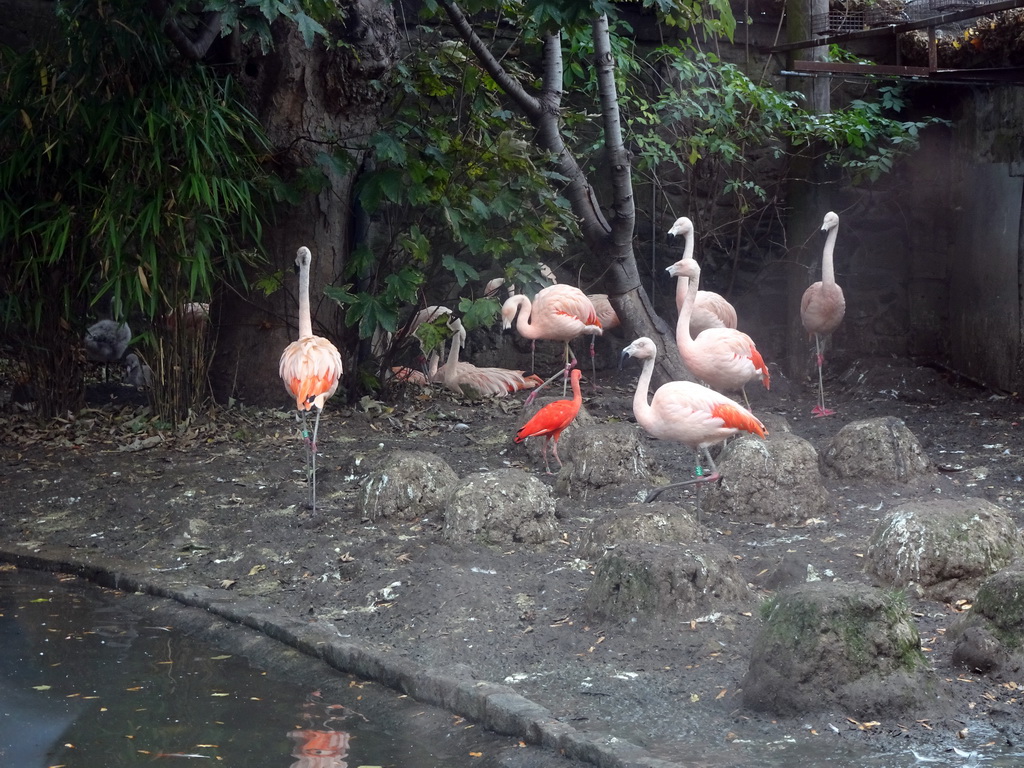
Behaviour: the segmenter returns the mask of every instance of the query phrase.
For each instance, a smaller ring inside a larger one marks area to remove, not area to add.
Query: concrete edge
[[[641,747],[612,736],[593,738],[554,718],[549,710],[516,693],[510,687],[420,665],[341,640],[333,626],[305,622],[264,608],[255,598],[226,598],[223,591],[201,586],[174,586],[150,579],[123,564],[105,558],[92,562],[55,549],[39,548],[30,554],[0,544],[0,561],[33,570],[68,573],[107,588],[159,597],[207,612],[225,621],[252,629],[301,653],[322,661],[339,672],[354,674],[470,720],[498,734],[519,738],[524,742],[600,768],[680,768],[680,764],[651,757]]]

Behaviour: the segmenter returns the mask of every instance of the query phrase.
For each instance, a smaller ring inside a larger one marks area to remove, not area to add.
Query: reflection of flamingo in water
[[[287,390],[295,399],[302,423],[302,431],[307,447],[307,466],[310,470],[311,503],[314,514],[316,509],[316,470],[317,438],[320,416],[326,402],[336,391],[343,371],[341,356],[336,347],[327,339],[313,335],[310,313],[309,290],[309,281],[311,254],[307,247],[303,246],[297,250],[296,262],[299,272],[299,338],[287,346],[281,356],[279,364],[279,373]],[[310,441],[306,422],[308,410],[316,408],[316,415],[312,436]]]
[[[828,232],[822,256],[821,280],[810,285],[803,294],[801,304],[801,319],[804,327],[815,341],[819,389],[819,403],[812,411],[814,416],[831,416],[835,411],[826,408],[824,402],[822,369],[824,360],[823,349],[825,338],[835,331],[842,321],[845,313],[845,299],[842,289],[835,281],[833,255],[839,221],[838,215],[830,211],[825,216],[821,229]]]
[[[436,357],[432,356],[430,379],[441,383],[450,390],[464,396],[475,397],[492,395],[502,397],[511,392],[535,388],[541,381],[536,375],[524,376],[525,372],[493,367],[479,367],[471,363],[459,360],[459,349],[465,346],[466,332],[460,318],[451,318],[448,323],[453,332],[449,354],[445,364],[436,369]]]
[[[695,297],[689,327],[691,335],[695,337],[708,328],[737,328],[737,314],[735,308],[721,295],[712,291],[698,290]],[[677,219],[668,232],[669,235],[684,237],[684,247],[683,260],[692,258],[694,247],[694,228],[691,220],[685,216]],[[676,301],[677,311],[681,311],[686,294],[686,284],[681,279],[677,283]]]
[[[296,742],[291,755],[298,758],[289,768],[345,768],[348,762],[343,762],[348,755],[350,743],[350,734],[345,731],[305,729],[289,731],[287,736]]]
[[[572,286],[557,284],[543,289],[537,293],[533,301],[521,294],[514,295],[505,302],[502,308],[503,329],[511,328],[514,320],[520,336],[533,340],[539,339],[563,341],[565,351],[565,367],[532,392],[526,401],[528,405],[545,385],[562,374],[568,382],[569,373],[577,361],[570,347],[570,341],[581,335],[601,335],[602,329],[595,307],[583,291]]]
[[[719,443],[740,432],[748,432],[764,438],[768,434],[762,423],[740,404],[717,392],[693,382],[683,381],[671,381],[658,388],[649,404],[648,394],[657,352],[654,342],[646,337],[640,337],[622,351],[622,359],[633,357],[644,361],[633,399],[633,411],[638,423],[648,434],[657,439],[678,441],[695,450],[703,452],[711,468],[711,473],[697,478],[668,485],[652,491],[644,501],[652,501],[665,490],[695,483],[711,482],[719,479],[719,472],[708,450],[709,446]]]
[[[553,440],[553,452],[558,465],[562,467],[562,462],[558,454],[558,444],[561,433],[576,419],[582,404],[582,398],[580,386],[581,371],[575,368],[571,373],[571,382],[573,394],[573,400],[558,400],[544,406],[519,429],[514,439],[517,444],[532,436],[545,436],[542,452],[547,474],[551,474],[547,456],[548,443]]]

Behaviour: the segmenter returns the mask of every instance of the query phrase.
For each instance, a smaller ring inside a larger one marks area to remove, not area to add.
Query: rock
[[[607,551],[612,550],[622,543],[633,542],[689,544],[703,539],[702,529],[691,515],[676,505],[664,502],[654,502],[650,504],[632,504],[621,510],[617,510],[601,515],[583,532],[578,550],[578,556],[587,559],[597,559]]]
[[[1024,562],[1018,561],[988,577],[980,586],[969,611],[952,624],[947,631],[947,637],[955,641],[953,660],[973,671],[984,673],[999,671],[1011,665],[1018,667],[1024,666]]]
[[[791,552],[784,555],[777,567],[765,578],[763,585],[765,589],[776,591],[789,587],[797,586],[818,579],[810,578],[814,570],[808,557],[800,553]]]
[[[584,600],[584,612],[593,618],[648,623],[662,620],[674,622],[689,621],[750,599],[751,594],[728,551],[713,543],[691,545],[626,542],[605,553],[597,564],[594,580]]]
[[[920,648],[919,635],[902,596],[858,584],[817,582],[798,586],[780,593],[763,607],[765,625],[755,641],[748,670],[742,684],[743,703],[752,709],[780,716],[798,715],[838,707],[857,719],[882,716],[915,709],[934,697],[937,683]]]
[[[985,674],[999,670],[1006,665],[1008,655],[1002,646],[989,630],[978,627],[969,627],[961,633],[954,646],[951,657],[952,663],[963,667],[972,673]]]
[[[567,472],[559,477],[558,490],[574,498],[585,498],[589,491],[611,485],[623,485],[645,481],[654,474],[650,459],[639,430],[631,425],[621,424],[606,424],[581,428],[573,437],[571,467],[567,465]]]
[[[443,539],[449,542],[470,539],[493,545],[536,544],[547,542],[556,538],[555,503],[549,487],[537,478],[517,468],[471,474],[451,493],[444,511]]]
[[[726,515],[732,519],[779,523],[801,522],[824,513],[828,505],[828,496],[820,472],[818,455],[811,443],[787,431],[782,431],[766,440],[750,436],[743,436],[730,441],[717,462],[723,478],[721,482],[702,491],[702,508],[709,513]]]
[[[870,538],[866,554],[866,570],[886,586],[905,587],[916,583],[930,599],[948,602],[969,598],[987,576],[1011,563],[1024,545],[1024,539],[1007,512],[983,499],[913,501],[902,504],[880,522]]]
[[[411,521],[420,517],[434,514],[443,508],[452,489],[458,481],[458,476],[444,460],[431,453],[415,451],[394,451],[379,471],[369,477],[364,484],[361,501],[362,514],[371,520],[388,519],[403,521]]]
[[[918,440],[899,418],[892,417],[881,417],[853,422],[843,427],[830,441],[822,458],[827,474],[842,479],[873,479],[892,482],[906,483],[929,472],[930,462]]]

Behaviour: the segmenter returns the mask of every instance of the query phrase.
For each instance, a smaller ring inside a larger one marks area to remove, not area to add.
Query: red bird
[[[514,439],[517,444],[532,436],[545,436],[545,442],[542,451],[547,474],[551,474],[547,456],[548,443],[553,439],[553,455],[561,468],[562,463],[558,453],[558,442],[562,431],[574,421],[582,405],[582,398],[580,386],[581,372],[578,368],[571,371],[571,383],[573,394],[573,400],[559,400],[545,405],[518,431]]]

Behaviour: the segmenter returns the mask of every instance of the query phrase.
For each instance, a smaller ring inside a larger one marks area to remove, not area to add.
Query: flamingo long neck
[[[299,338],[313,337],[311,321],[309,291],[310,276],[309,271],[309,264],[304,262],[300,264],[299,277]]]
[[[689,327],[699,285],[697,278],[677,277],[679,283],[686,282],[685,291],[682,302],[679,308],[679,313],[676,330],[676,342],[678,348],[689,348],[693,342],[690,332]],[[681,287],[677,287],[677,292],[681,292]]]
[[[833,262],[833,255],[835,242],[837,237],[838,224],[829,230],[823,250],[822,263],[822,283],[827,284],[835,284],[835,276]]]
[[[530,323],[530,318],[532,314],[532,305],[530,299],[526,296],[522,294],[517,294],[514,298],[518,306],[518,313],[516,321],[516,328],[518,333],[525,338],[534,339],[539,338],[539,334]]]
[[[450,340],[451,345],[444,369],[451,375],[459,363],[459,350],[461,339],[460,333],[454,332]]]
[[[677,278],[676,295],[676,301],[677,309],[681,310],[685,300],[689,281],[685,282],[683,278]],[[683,259],[692,259],[694,244],[693,232],[691,228],[685,234]]]
[[[640,425],[646,429],[652,420],[652,408],[648,401],[649,389],[655,363],[655,358],[651,357],[644,360],[643,366],[634,395],[633,406],[634,415]]]

